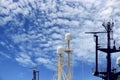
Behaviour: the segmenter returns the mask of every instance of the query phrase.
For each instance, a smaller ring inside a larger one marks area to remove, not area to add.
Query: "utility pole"
[[[111,46],[111,40],[113,40],[113,36],[112,38],[113,33],[113,29],[114,23],[112,22],[106,22],[108,23],[103,23],[102,25],[105,29],[107,31],[103,32],[88,32],[86,33],[94,34],[95,40],[95,46],[96,44],[95,50],[96,48],[95,54],[96,52],[95,57],[96,64],[95,68],[96,66],[94,73],[93,71],[93,75],[101,78],[104,80],[117,80],[117,79],[120,74],[120,72],[116,72],[116,68],[112,68],[111,65],[112,64],[111,61],[111,54],[113,53],[120,52],[120,49],[116,48],[115,43],[115,39],[113,44],[115,45]],[[98,61],[98,51],[101,51],[107,54],[106,59],[107,59],[107,63],[106,66],[107,66],[105,71],[99,71],[98,64],[99,66]],[[106,33],[107,35],[107,39],[106,37],[107,41],[107,45],[106,46],[108,47],[104,48],[98,44],[99,40],[98,42],[98,35],[96,35],[100,33]]]

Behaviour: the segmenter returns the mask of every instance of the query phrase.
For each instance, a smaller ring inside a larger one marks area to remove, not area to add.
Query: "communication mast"
[[[72,75],[71,68],[71,53],[72,51],[70,47],[70,41],[72,38],[71,39],[71,35],[72,34],[68,33],[65,35],[65,39],[67,42],[67,46],[65,50],[65,51],[68,55],[68,80],[71,80]]]
[[[95,70],[93,73],[93,75],[101,78],[104,80],[118,80],[118,78],[120,74],[120,72],[118,72],[117,73],[116,68],[112,68],[111,65],[112,64],[111,61],[111,54],[116,52],[120,52],[120,49],[118,48],[116,48],[115,40],[114,40],[112,34],[113,36],[113,29],[114,23],[113,22],[109,22],[105,23],[105,21],[102,25],[105,29],[107,31],[103,32],[88,32],[86,33],[93,34],[94,34],[95,42],[95,51],[96,55],[95,53],[95,59],[96,63]],[[101,51],[107,54],[106,59],[107,59],[107,63],[106,66],[107,66],[105,71],[99,71],[98,58],[98,51]],[[105,48],[101,46],[98,44],[99,40],[98,39],[98,35],[96,35],[101,33],[106,33],[102,35],[108,34],[107,35],[107,39],[106,37],[107,43],[107,47]],[[114,44],[112,47],[111,43],[111,39],[112,40],[114,41],[113,44]],[[117,61],[119,61],[118,63],[120,66],[120,59]]]
[[[57,49],[58,57],[58,66],[57,64],[58,67],[57,80],[67,80],[67,77],[65,72],[63,68],[65,65],[63,62],[63,58],[64,48],[61,46],[60,45]]]
[[[65,40],[67,41],[67,45],[65,49],[61,46],[60,45],[57,49],[58,57],[58,66],[57,64],[58,68],[57,80],[71,80],[71,54],[72,50],[70,48],[70,41],[72,38],[71,39],[71,34],[69,33],[68,32],[65,36]],[[67,72],[68,70],[67,75],[63,68],[66,64],[64,61],[63,63],[63,58],[64,54],[62,53],[66,52],[67,54],[68,60],[67,58],[67,65],[68,63],[67,68]]]

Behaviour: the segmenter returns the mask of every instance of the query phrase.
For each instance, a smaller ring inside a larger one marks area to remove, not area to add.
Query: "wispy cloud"
[[[11,57],[5,53],[1,52],[0,51],[0,55],[5,57],[6,58],[10,59]]]
[[[113,19],[115,22],[115,29],[117,29],[115,32],[115,38],[118,39],[119,35],[118,36],[119,30],[119,22],[120,22],[119,18],[120,8],[119,9],[120,1],[118,0],[105,0],[107,1],[101,0],[98,1],[94,0],[83,0],[85,1],[79,0],[44,0],[46,1],[38,0],[19,0],[16,2],[11,1],[13,0],[6,1],[8,0],[1,0],[0,3],[0,31],[1,29],[4,33],[5,34],[0,33],[0,35],[6,36],[1,39],[0,40],[2,41],[1,45],[5,47],[5,43],[9,44],[7,45],[9,46],[5,49],[11,49],[15,51],[13,56],[14,56],[16,61],[23,65],[27,65],[28,66],[30,65],[43,64],[47,67],[50,66],[54,66],[53,63],[55,60],[57,55],[56,52],[56,46],[65,44],[64,39],[64,34],[68,32],[72,34],[73,38],[72,43],[72,47],[74,51],[73,53],[74,59],[74,61],[80,61],[80,60],[92,62],[94,61],[94,40],[91,35],[86,35],[85,32],[93,31],[97,30],[97,31],[101,30],[102,31],[105,29],[101,27],[102,22],[106,19]],[[52,61],[51,58],[55,58]],[[4,40],[5,37],[6,41]],[[10,50],[9,51],[12,53]]]
[[[31,59],[31,57],[24,53],[21,53],[20,55],[16,57],[16,61],[17,61],[24,66],[31,67],[36,66],[36,65]]]

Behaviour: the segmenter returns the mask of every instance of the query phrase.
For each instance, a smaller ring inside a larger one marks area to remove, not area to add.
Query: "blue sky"
[[[40,72],[40,79],[43,80],[52,80],[53,76],[54,75],[56,71],[56,67],[55,65],[57,61],[57,57],[56,50],[57,46],[66,44],[64,37],[65,33],[69,32],[73,35],[72,36],[71,46],[73,50],[72,57],[72,64],[73,76],[72,80],[100,80],[100,79],[93,76],[92,75],[92,68],[93,70],[95,64],[94,60],[95,56],[94,51],[95,43],[94,45],[94,40],[92,35],[86,35],[85,32],[94,31],[104,31],[104,28],[100,25],[102,25],[102,22],[107,21],[112,19],[115,23],[115,27],[113,28],[114,32],[114,38],[116,39],[117,43],[117,48],[120,44],[120,37],[119,33],[120,35],[120,1],[118,0],[0,0],[0,80],[31,80],[32,78],[32,70],[29,68],[36,66]],[[100,68],[104,68],[106,63],[105,57],[105,54],[100,54],[103,52],[100,52],[99,57]],[[115,63],[116,59],[119,55],[119,53],[112,55],[112,65],[116,67],[118,67]],[[100,41],[99,43],[103,46],[105,46],[105,42],[101,40]],[[100,39],[103,39],[102,35],[101,37],[100,35]]]

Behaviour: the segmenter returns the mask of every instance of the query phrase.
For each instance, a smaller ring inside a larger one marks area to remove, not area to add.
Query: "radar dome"
[[[66,33],[65,36],[65,40],[71,40],[72,38],[71,39],[71,34],[70,33]]]
[[[64,48],[62,46],[58,46],[57,49],[57,53],[59,54],[63,54],[64,52]]]

